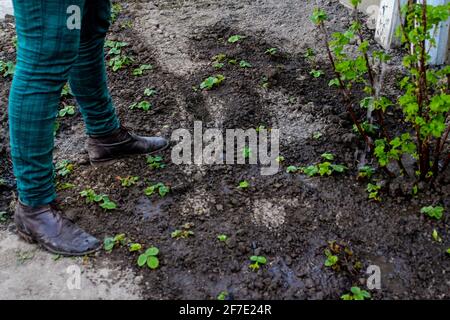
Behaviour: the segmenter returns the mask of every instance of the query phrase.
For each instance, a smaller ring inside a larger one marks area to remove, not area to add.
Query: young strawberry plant
[[[11,61],[7,61],[7,62],[0,60],[0,74],[2,74],[5,78],[9,76],[11,76],[12,77],[15,71],[15,64]]]
[[[125,187],[127,188],[132,186],[136,184],[139,179],[139,177],[137,176],[132,176],[122,177],[118,176],[117,179],[121,184],[121,186]]]
[[[146,252],[142,254],[138,257],[137,264],[140,268],[141,267],[147,266],[148,268],[153,270],[158,268],[160,263],[158,258],[159,250],[157,247],[152,247],[144,251]]]
[[[66,105],[61,109],[59,110],[58,115],[60,117],[65,117],[66,115],[71,116],[75,114],[75,106],[70,105]]]
[[[238,188],[244,190],[244,189],[248,189],[250,187],[250,183],[248,181],[244,180],[240,182],[238,186]]]
[[[206,90],[210,90],[214,88],[214,87],[218,87],[225,79],[225,78],[223,75],[219,74],[215,76],[211,76],[206,79],[200,84],[200,88]]]
[[[144,95],[148,97],[152,97],[156,95],[157,94],[157,90],[154,88],[145,88],[144,93]]]
[[[244,39],[245,39],[245,36],[239,35],[233,35],[229,37],[227,41],[229,42],[227,43],[233,44],[239,42]]]
[[[429,206],[421,209],[421,213],[426,215],[437,220],[438,220],[442,219],[444,211],[444,209],[442,206],[432,207],[434,206]]]
[[[159,182],[161,183],[154,184],[147,187],[144,191],[145,195],[149,196],[149,197],[156,193],[157,192],[160,196],[161,197],[165,197],[170,191],[170,187],[165,185],[166,184]]]
[[[114,202],[110,200],[108,196],[103,194],[99,195],[95,193],[96,192],[92,189],[86,189],[81,192],[80,191],[81,198],[82,197],[86,198],[86,202],[89,203],[97,203],[101,206],[100,207],[108,211],[113,210],[117,208],[117,206]]]
[[[7,212],[5,211],[0,211],[0,223],[6,222],[8,218]]]
[[[265,265],[267,263],[267,259],[263,256],[251,256],[250,259],[253,263],[249,265],[249,267],[252,271],[256,271],[259,270],[261,265]]]
[[[130,110],[139,109],[143,111],[148,111],[152,108],[152,104],[150,102],[143,100],[145,101],[136,102],[130,105],[129,108]]]
[[[226,242],[228,240],[228,236],[224,234],[220,234],[222,235],[218,235],[218,237],[217,237],[219,241],[224,242]]]
[[[185,239],[195,235],[194,231],[190,230],[195,226],[191,223],[187,223],[183,225],[181,229],[178,229],[174,231],[171,233],[171,237],[175,239]]]
[[[69,175],[73,172],[74,168],[74,165],[67,160],[62,160],[58,162],[57,162],[55,166],[55,169],[57,176],[64,177]]]
[[[362,290],[358,287],[352,287],[350,291],[352,291],[351,292],[342,296],[341,297],[342,300],[361,300],[370,299],[371,297],[370,293],[365,290]]]
[[[142,76],[146,70],[152,70],[153,68],[154,67],[150,64],[143,64],[136,68],[134,69],[132,73],[135,76]]]
[[[271,55],[269,56],[274,56],[278,53],[278,49],[276,48],[270,48],[266,50],[265,53],[266,54]]]
[[[406,48],[403,60],[403,65],[408,73],[398,84],[402,92],[394,102],[382,94],[383,72],[376,72],[374,64],[384,65],[390,58],[387,54],[381,51],[370,51],[370,43],[363,37],[362,26],[357,7],[362,0],[351,0],[354,7],[354,22],[346,32],[332,34],[331,40],[326,28],[327,13],[318,7],[311,18],[322,32],[327,53],[335,78],[330,82],[330,86],[337,86],[342,94],[345,104],[357,130],[366,143],[367,149],[372,152],[377,159],[380,167],[392,178],[396,174],[387,168],[389,163],[397,163],[401,174],[408,174],[402,161],[406,155],[417,160],[416,175],[421,181],[435,181],[438,174],[446,169],[450,161],[450,155],[445,146],[450,130],[447,121],[450,108],[450,66],[439,69],[430,67],[427,44],[436,46],[433,34],[439,24],[449,18],[450,4],[434,6],[427,5],[427,0],[421,4],[410,1],[400,10],[406,22],[400,26],[399,34],[402,44]],[[387,115],[398,114],[397,110],[403,116],[398,120],[406,125],[402,132],[390,132],[385,124]],[[368,119],[360,119],[355,109],[354,92],[362,86],[365,97],[358,105],[365,110]],[[345,48],[352,42],[357,42],[359,54],[350,57]],[[377,130],[371,130],[373,113]]]
[[[109,253],[116,247],[122,245],[122,246],[126,245],[126,235],[124,234],[119,234],[113,237],[106,237],[104,240],[104,250]]]
[[[161,169],[165,168],[166,165],[163,162],[163,158],[160,156],[148,156],[146,159],[147,164],[148,164],[151,169]]]

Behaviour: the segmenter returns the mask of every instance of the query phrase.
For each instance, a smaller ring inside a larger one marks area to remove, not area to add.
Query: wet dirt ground
[[[74,172],[59,182],[71,182],[75,187],[58,193],[67,215],[99,238],[125,233],[128,238],[146,247],[157,246],[160,250],[161,267],[153,271],[136,266],[137,255],[120,246],[109,253],[103,251],[83,261],[93,270],[107,265],[132,274],[144,299],[215,299],[220,292],[227,291],[230,299],[337,299],[354,285],[365,287],[367,266],[376,265],[381,269],[381,290],[370,291],[374,299],[450,299],[450,258],[444,254],[450,243],[448,214],[439,222],[431,221],[419,213],[423,206],[440,203],[449,208],[449,174],[435,190],[425,190],[416,197],[410,197],[411,181],[403,178],[388,180],[379,175],[384,184],[381,203],[368,202],[365,183],[356,181],[356,167],[363,145],[352,131],[352,126],[338,93],[327,86],[331,76],[313,78],[309,72],[317,66],[329,72],[318,36],[309,18],[315,2],[295,0],[156,1],[120,1],[122,9],[107,38],[130,43],[122,50],[135,59],[135,65],[109,74],[111,92],[122,122],[140,134],[171,136],[174,130],[184,128],[192,132],[194,121],[202,121],[204,128],[247,129],[262,126],[280,129],[280,153],[285,159],[278,175],[262,176],[258,165],[176,165],[172,163],[170,149],[161,153],[166,167],[161,169],[150,169],[143,156],[119,161],[107,168],[90,167],[85,149],[84,127],[79,113],[62,119],[56,138],[55,161],[68,160],[75,164]],[[16,198],[9,156],[6,109],[10,80],[3,77],[0,81],[0,175],[7,183],[0,188],[0,210],[10,214]],[[324,178],[311,178],[285,172],[287,166],[316,164],[324,152],[335,153],[337,162],[350,168],[346,173]],[[335,271],[324,266],[324,251],[331,240],[352,249],[352,261],[361,265],[361,269]],[[0,26],[0,60],[14,60],[13,23],[9,19]],[[118,206],[117,210],[106,212],[94,204],[86,204],[79,194],[86,187],[108,195]],[[334,1],[322,1],[331,16],[330,31],[345,29],[350,23],[349,12]],[[246,69],[227,63],[220,72],[214,69],[211,58],[219,54],[250,62],[253,67]],[[148,183],[163,182],[173,190],[165,197],[146,196],[143,191]],[[220,73],[227,77],[222,85],[211,91],[198,90],[198,86],[206,77]],[[170,233],[190,222],[195,235],[186,239],[173,239]],[[255,273],[249,269],[251,255],[264,255],[269,262]],[[140,176],[139,183],[129,188],[121,187],[116,176]],[[150,111],[129,110],[130,104],[148,99],[154,105]],[[144,63],[153,65],[153,69],[138,77],[131,75],[132,68]],[[236,33],[246,38],[237,44],[231,45],[225,40]],[[314,61],[306,60],[304,53],[309,47],[318,52]],[[1,233],[14,230],[10,219],[1,224]],[[156,88],[157,94],[149,98],[144,96],[144,88]],[[251,182],[248,191],[236,187],[242,179]],[[443,243],[436,243],[431,235],[435,228],[441,236]],[[274,57],[264,52],[273,46],[279,49]],[[228,234],[227,242],[217,241],[218,234]],[[73,98],[65,97],[62,104],[74,104]]]

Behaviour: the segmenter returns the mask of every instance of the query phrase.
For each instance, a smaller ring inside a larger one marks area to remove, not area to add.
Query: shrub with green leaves
[[[362,290],[358,287],[352,287],[350,291],[352,291],[351,292],[342,296],[341,297],[342,300],[361,300],[370,299],[371,297],[370,293],[365,290]]]
[[[320,8],[315,9],[311,19],[322,32],[325,46],[335,78],[330,82],[330,86],[337,86],[343,95],[347,109],[354,123],[355,127],[377,159],[381,168],[391,177],[396,176],[387,166],[392,162],[396,163],[403,175],[407,173],[403,163],[404,156],[408,155],[416,160],[416,176],[423,181],[435,180],[439,173],[445,171],[450,162],[450,155],[445,147],[450,129],[447,121],[450,108],[450,66],[435,68],[430,65],[429,46],[436,46],[433,32],[441,22],[446,21],[450,14],[450,4],[431,6],[410,1],[400,10],[405,22],[399,28],[398,35],[404,48],[403,65],[407,73],[398,84],[402,93],[393,101],[383,94],[383,72],[376,72],[375,64],[385,64],[390,58],[385,52],[372,49],[368,40],[364,39],[361,20],[357,10],[360,0],[352,0],[355,10],[353,15],[354,21],[348,30],[334,33],[330,36],[325,25],[328,18],[326,12]],[[363,88],[361,93],[365,95],[358,106],[367,110],[364,114],[373,115],[376,122],[377,132],[364,125],[364,123],[372,124],[369,119],[359,118],[355,109],[358,88]],[[399,134],[398,125],[392,133],[385,124],[387,116],[401,114],[401,118],[393,120],[407,124]],[[358,54],[354,55],[346,51],[349,43],[355,43],[358,47]],[[442,167],[438,164],[443,160]],[[369,136],[374,136],[374,140]]]
[[[444,208],[441,206],[434,207],[432,206],[426,206],[428,207],[424,207],[421,209],[421,213],[426,215],[437,220],[438,220],[442,219],[444,211]]]
[[[160,263],[158,258],[159,250],[157,247],[152,247],[148,249],[145,252],[139,256],[137,262],[138,266],[141,267],[147,266],[148,268],[153,270],[158,268]]]

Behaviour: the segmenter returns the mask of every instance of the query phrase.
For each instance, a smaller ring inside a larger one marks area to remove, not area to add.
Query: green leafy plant
[[[161,169],[165,168],[166,165],[163,162],[163,158],[160,156],[148,156],[146,159],[147,164],[148,164],[151,169]]]
[[[245,39],[245,37],[240,35],[233,35],[229,37],[227,41],[232,44],[235,43],[239,42],[244,39]]]
[[[67,97],[72,95],[72,93],[70,87],[68,83],[66,83],[63,87],[61,93],[61,97]]]
[[[66,105],[61,109],[60,109],[58,113],[59,117],[65,117],[66,115],[71,116],[75,114],[75,106],[70,105]]]
[[[363,167],[358,168],[358,179],[371,179],[374,174],[375,174],[376,170],[376,169],[368,165],[361,166]]]
[[[229,294],[228,293],[227,291],[222,291],[222,293],[221,291],[217,297],[217,300],[225,300],[227,299]]]
[[[324,263],[326,267],[335,267],[337,264],[339,260],[338,256],[337,255],[333,255],[329,249],[326,249],[325,252],[326,258],[325,263]]]
[[[200,88],[203,89],[210,90],[220,85],[225,79],[225,77],[224,76],[219,74],[220,75],[212,76],[211,76],[206,79],[200,84]]]
[[[224,234],[220,234],[222,235],[218,235],[218,237],[217,237],[219,241],[224,242],[226,242],[228,240],[228,236]]]
[[[153,88],[146,88],[144,91],[144,95],[148,97],[152,97],[156,95],[157,94],[157,90]]]
[[[147,187],[144,191],[145,195],[150,196],[154,194],[156,191],[160,196],[161,197],[165,197],[170,191],[170,187],[165,185],[166,184],[159,182],[161,183],[154,184]]]
[[[58,162],[57,162],[55,166],[56,174],[59,176],[64,177],[69,175],[73,172],[74,168],[74,165],[68,160],[62,160]]]
[[[303,55],[304,58],[309,59],[310,59],[310,60],[314,58],[316,54],[315,53],[313,49],[311,48],[307,48],[307,49]]]
[[[421,209],[421,213],[426,215],[432,218],[439,220],[443,217],[444,209],[442,206],[432,207],[434,206],[426,206],[428,207],[424,207]]]
[[[135,76],[139,76],[143,75],[146,70],[152,70],[153,68],[154,67],[150,64],[143,64],[136,68],[134,69],[132,73]]]
[[[194,225],[191,223],[187,223],[183,225],[181,229],[178,229],[174,231],[171,233],[171,237],[175,239],[185,239],[195,235],[194,231],[190,230],[192,229]]]
[[[392,162],[397,163],[401,174],[407,174],[403,162],[404,154],[416,159],[416,173],[419,180],[426,181],[434,181],[438,175],[446,169],[450,162],[450,154],[444,154],[445,146],[450,130],[447,121],[450,108],[450,67],[432,68],[429,64],[430,57],[427,46],[436,47],[433,32],[440,23],[447,20],[450,14],[450,4],[432,6],[410,1],[400,10],[405,22],[401,24],[398,32],[402,45],[407,49],[403,58],[403,67],[408,71],[398,84],[403,93],[393,101],[382,95],[383,73],[375,73],[374,64],[384,64],[391,58],[383,51],[370,50],[370,42],[363,37],[361,20],[357,8],[359,1],[354,0],[354,21],[347,31],[334,33],[330,39],[325,24],[327,17],[326,12],[319,8],[315,10],[311,19],[323,33],[328,57],[335,76],[330,85],[339,87],[348,111],[359,133],[364,139],[369,150],[373,152],[383,170],[391,177],[397,175],[386,166]],[[380,132],[373,132],[363,123],[372,124],[368,119],[359,119],[353,105],[358,88],[362,88],[365,97],[358,105],[368,111],[364,114],[373,115]],[[390,132],[385,124],[385,117],[398,114],[397,109],[401,115],[400,121],[407,125],[400,134]],[[346,53],[346,46],[352,42],[356,42],[359,53],[355,55]],[[442,158],[443,166],[438,164]],[[370,135],[375,136],[373,141]]]
[[[342,296],[341,297],[342,300],[361,300],[370,299],[371,297],[370,293],[365,290],[362,290],[358,287],[352,287],[350,291],[352,291],[351,292]]]
[[[9,76],[13,76],[15,71],[15,64],[11,61],[7,61],[7,62],[0,60],[0,74],[2,74],[5,78]]]
[[[239,183],[238,188],[241,189],[248,189],[250,187],[250,183],[248,181],[244,180],[240,182]]]
[[[128,46],[129,44],[126,42],[114,41],[110,40],[106,40],[105,43],[105,48],[107,48],[110,50],[106,53],[110,56],[116,56],[121,54],[123,48]]]
[[[287,173],[298,173],[296,172],[301,171],[301,168],[300,168],[296,166],[288,166],[286,170]]]
[[[148,268],[153,270],[158,268],[160,263],[158,258],[159,250],[157,247],[151,247],[138,257],[137,264],[140,268],[141,267],[147,266]]]
[[[148,111],[152,108],[152,104],[150,102],[143,100],[145,101],[136,102],[130,105],[129,109],[133,110],[135,109],[139,109],[144,111]]]
[[[117,205],[112,201],[111,201],[107,195],[101,194],[100,195],[96,194],[94,190],[92,189],[86,189],[81,192],[80,191],[81,198],[82,197],[86,198],[86,202],[89,203],[97,203],[101,206],[100,207],[108,211],[113,210],[117,208]]]
[[[265,53],[266,54],[273,56],[274,56],[278,53],[278,49],[276,48],[270,48],[266,50]]]
[[[240,67],[243,68],[250,68],[253,66],[250,63],[244,60],[241,60],[239,64]]]
[[[310,71],[310,73],[314,78],[318,78],[322,76],[323,74],[324,76],[324,72],[321,70],[316,70],[314,69]]]
[[[119,234],[113,237],[106,237],[104,240],[104,244],[103,246],[105,251],[110,252],[116,247],[120,245],[126,245],[126,235],[124,234]]]
[[[7,212],[5,211],[0,211],[0,222],[2,223],[7,221],[8,217]]]
[[[133,176],[121,177],[119,176],[115,178],[122,184],[120,185],[127,188],[132,186],[136,184],[139,179],[139,177],[137,176]]]
[[[129,246],[129,252],[137,252],[142,250],[142,245],[139,243],[130,243]]]
[[[251,256],[250,259],[253,263],[249,265],[249,267],[252,271],[256,271],[259,270],[261,265],[265,265],[267,263],[267,259],[263,256]]]
[[[366,189],[369,195],[369,199],[372,200],[379,202],[382,200],[379,194],[381,187],[380,185],[376,184],[369,183],[367,186],[367,189]]]

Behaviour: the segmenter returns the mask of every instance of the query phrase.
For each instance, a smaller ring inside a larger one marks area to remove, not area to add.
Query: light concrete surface
[[[6,14],[12,15],[13,13],[13,11],[12,0],[0,0],[0,19],[2,19],[4,18]]]
[[[62,258],[55,260],[54,256],[43,251],[36,246],[23,242],[13,232],[0,230],[0,300],[22,299],[26,300],[35,299],[64,300],[91,300],[102,299],[106,300],[131,299],[141,299],[138,283],[142,279],[133,274],[132,270],[118,270],[105,265],[92,267],[91,261],[80,258]]]

